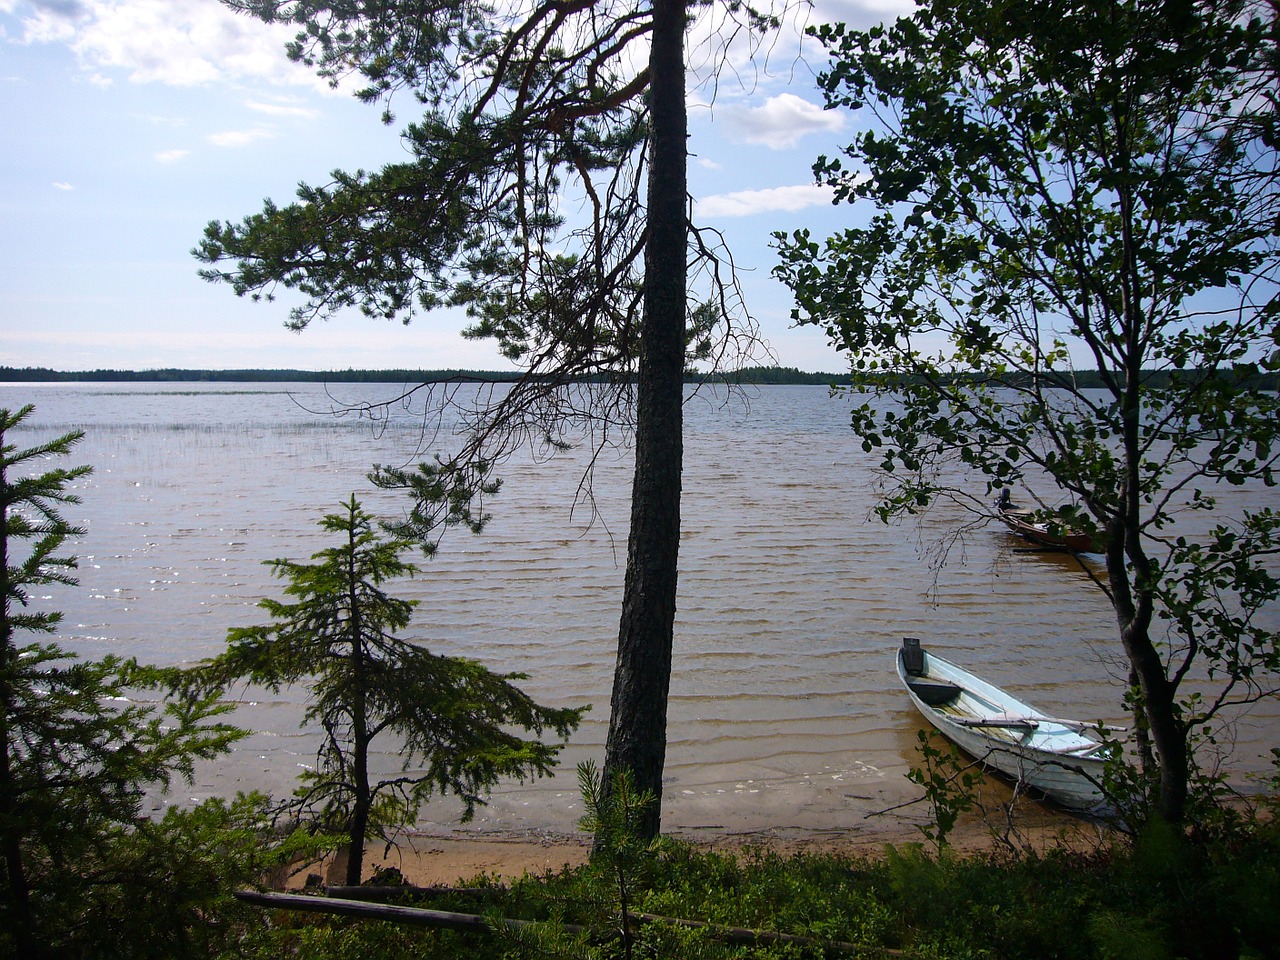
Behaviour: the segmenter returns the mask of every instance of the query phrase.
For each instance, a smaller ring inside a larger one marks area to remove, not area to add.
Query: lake
[[[886,526],[873,516],[877,461],[848,430],[847,403],[821,387],[769,385],[734,396],[710,392],[687,403],[681,564],[663,818],[667,831],[787,832],[879,830],[874,815],[918,795],[906,778],[922,722],[897,686],[892,658],[907,635],[1055,714],[1124,722],[1118,643],[1110,606],[1070,557],[1033,552],[997,524],[968,529],[940,561],[939,541],[971,517],[943,503],[917,524]],[[384,400],[400,392],[392,385],[181,383],[0,384],[0,403],[11,409],[33,401],[29,443],[76,428],[87,432],[68,464],[94,465],[66,517],[81,524],[79,588],[51,590],[41,606],[66,614],[59,642],[89,658],[112,652],[162,664],[189,663],[220,652],[228,628],[266,621],[256,602],[281,590],[262,562],[277,557],[303,559],[326,544],[315,522],[354,492],[372,512],[393,516],[403,509],[395,495],[374,490],[364,477],[372,463],[402,464],[431,452],[415,410],[396,407],[386,422],[326,415],[331,394],[341,401]],[[581,812],[573,766],[587,757],[602,761],[625,560],[631,461],[626,451],[607,451],[597,466],[594,509],[575,500],[587,455],[579,448],[551,459],[525,449],[500,466],[504,489],[490,501],[491,523],[479,537],[454,529],[400,595],[421,601],[410,635],[439,653],[471,657],[496,670],[528,673],[522,686],[544,704],[592,704],[554,779],[501,787],[468,830],[569,833]],[[201,767],[196,782],[155,801],[156,806],[256,788],[283,795],[315,756],[318,731],[299,728],[304,690],[238,691],[237,721],[254,731],[228,758]],[[1244,718],[1234,734],[1238,769],[1258,772],[1280,729],[1275,705]],[[438,801],[425,809],[424,830],[454,830],[457,805]],[[392,746],[377,760],[381,769],[399,768]]]

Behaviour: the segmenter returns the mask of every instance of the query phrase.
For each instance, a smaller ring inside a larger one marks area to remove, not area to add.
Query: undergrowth
[[[233,956],[256,958],[289,956],[314,960],[459,960],[537,957],[621,958],[626,948],[635,957],[779,958],[902,955],[923,960],[1215,960],[1228,957],[1263,960],[1280,955],[1280,829],[1268,822],[1228,839],[1200,845],[1155,826],[1133,842],[1085,852],[1061,850],[1010,855],[966,856],[909,845],[862,857],[808,854],[786,857],[761,850],[734,855],[663,841],[626,865],[630,911],[812,938],[809,942],[726,944],[715,928],[688,930],[649,921],[637,922],[631,941],[612,936],[600,913],[617,875],[589,866],[524,878],[508,885],[480,876],[471,890],[434,898],[422,906],[547,922],[539,936],[468,935],[368,922],[275,913],[271,925],[253,931]],[[595,934],[565,934],[571,923],[590,927]]]

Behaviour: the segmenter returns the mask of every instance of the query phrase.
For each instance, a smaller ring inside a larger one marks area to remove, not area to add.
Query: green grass
[[[631,948],[633,957],[751,957],[892,956],[886,950],[925,960],[1157,960],[1235,958],[1262,960],[1280,955],[1280,831],[1266,824],[1245,835],[1200,846],[1156,831],[1136,842],[1085,852],[1061,850],[1015,856],[933,856],[917,846],[892,848],[873,856],[776,855],[762,850],[732,856],[665,842],[636,865],[627,879],[635,899],[635,911],[814,938],[814,943],[726,945],[710,931],[643,924]],[[624,957],[624,945],[617,940],[558,935],[555,921],[606,930],[617,926],[612,883],[600,867],[588,866],[502,885],[490,878],[477,878],[482,894],[456,893],[423,906],[549,922],[541,932],[471,936],[387,924],[273,912],[271,925],[254,929],[235,956],[310,958],[314,960],[471,960],[478,957]],[[824,940],[859,946],[859,951],[821,946]]]

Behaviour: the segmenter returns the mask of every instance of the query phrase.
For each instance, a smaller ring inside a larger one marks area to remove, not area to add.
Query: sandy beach
[[[578,834],[457,831],[450,833],[408,833],[399,838],[397,847],[388,850],[379,842],[366,847],[365,879],[379,869],[396,868],[408,883],[421,886],[462,885],[482,874],[499,879],[515,879],[525,875],[542,875],[586,863],[590,850],[590,837]],[[797,854],[878,855],[886,846],[924,842],[918,827],[919,817],[914,812],[852,830],[811,831],[786,828],[730,833],[707,830],[678,830],[668,835],[700,848],[746,855],[753,851],[767,851],[786,856]],[[1100,825],[1049,808],[1029,803],[1017,809],[1016,834],[1009,837],[1021,847],[1042,850],[1061,844],[1077,848],[1092,847],[1105,839],[1107,831]],[[1008,826],[975,818],[961,823],[949,839],[958,852],[997,851],[1003,847]],[[336,858],[297,872],[278,886],[288,890],[304,887],[310,874],[319,875],[327,886],[344,884],[345,858]]]

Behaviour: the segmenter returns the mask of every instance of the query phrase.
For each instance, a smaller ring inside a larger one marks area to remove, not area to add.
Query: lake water
[[[692,398],[687,406],[681,563],[663,819],[668,831],[791,832],[880,830],[873,815],[918,795],[906,778],[922,722],[897,686],[892,657],[905,634],[1053,713],[1124,722],[1114,620],[1105,599],[1070,558],[1033,552],[996,524],[969,530],[938,567],[936,542],[967,519],[956,507],[939,506],[918,526],[886,526],[873,517],[877,464],[847,428],[847,403],[820,387],[780,386]],[[65,516],[84,525],[78,588],[51,591],[44,603],[65,613],[61,643],[90,658],[113,652],[161,664],[189,663],[220,652],[228,628],[266,621],[257,600],[281,593],[262,561],[280,557],[303,559],[326,544],[315,522],[354,491],[373,512],[396,513],[400,501],[369,486],[364,476],[373,462],[404,464],[420,445],[421,420],[408,410],[381,424],[308,412],[330,405],[320,384],[95,384],[0,384],[0,403],[11,409],[34,401],[30,443],[79,427],[87,434],[68,463],[95,466]],[[489,503],[494,518],[480,537],[452,530],[416,579],[396,591],[421,602],[409,634],[439,653],[470,656],[497,670],[526,672],[525,689],[543,703],[593,705],[552,779],[501,787],[468,830],[569,833],[580,814],[574,765],[587,757],[602,761],[625,559],[631,461],[625,452],[605,454],[594,485],[598,515],[574,501],[586,456],[577,450],[548,460],[521,452],[502,465],[503,491]],[[298,771],[313,762],[319,733],[299,727],[305,690],[272,696],[245,690],[235,719],[255,731],[230,757],[201,767],[197,780],[155,803],[180,802],[252,788],[287,794]],[[1263,770],[1262,755],[1280,739],[1275,706],[1243,718],[1235,733],[1238,770]],[[342,384],[329,388],[341,400],[387,400],[399,386]],[[424,829],[453,830],[457,807],[443,801],[426,808]],[[399,767],[390,746],[379,767]]]

